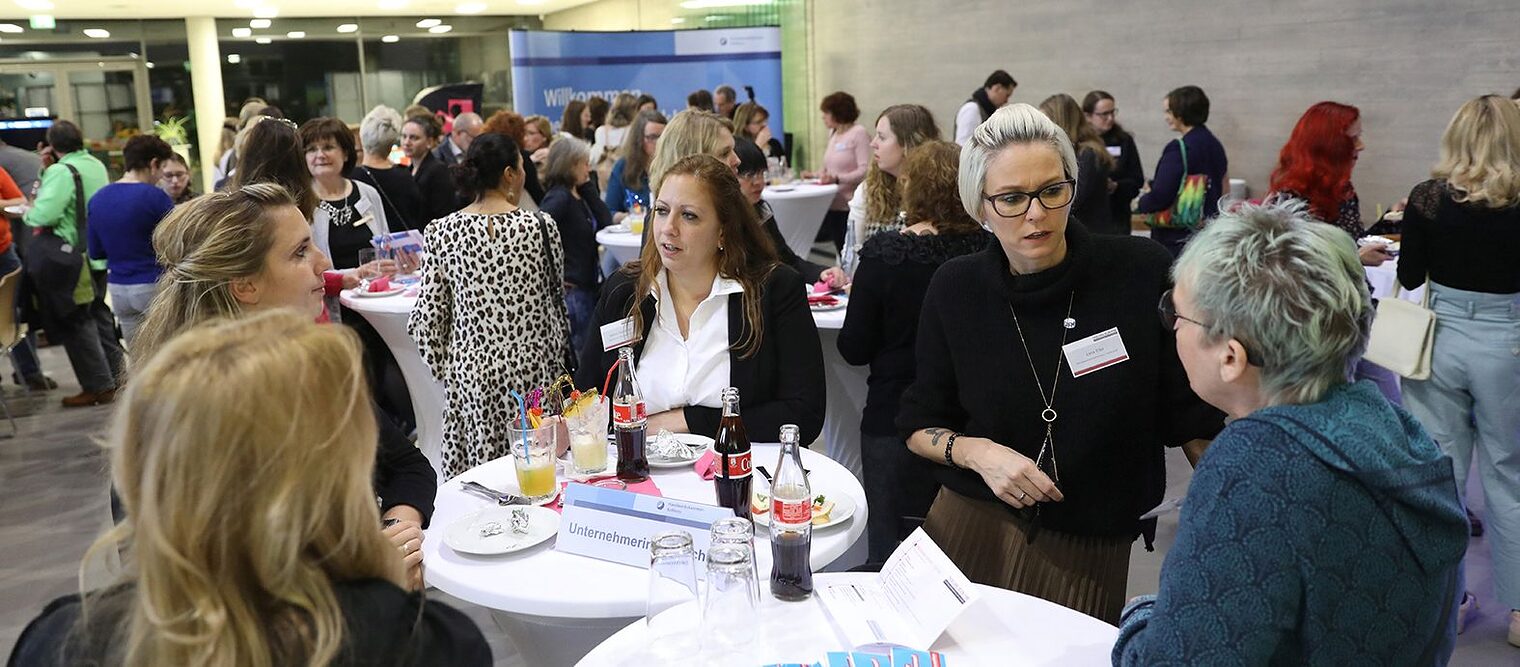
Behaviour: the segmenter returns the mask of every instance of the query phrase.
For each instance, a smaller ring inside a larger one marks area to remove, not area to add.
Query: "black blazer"
[[[446,217],[460,208],[458,195],[454,187],[450,169],[431,153],[424,156],[421,164],[413,174],[422,198],[422,222],[417,228],[423,227],[429,222]]]
[[[540,211],[551,216],[557,225],[564,250],[564,280],[581,288],[594,289],[601,281],[598,258],[598,246],[595,236],[596,232],[612,224],[612,215],[597,190],[594,182],[588,182],[579,187],[580,201],[573,197],[568,186],[560,185],[550,189],[539,202]]]
[[[752,356],[743,359],[739,350],[730,350],[730,385],[740,389],[741,413],[751,440],[758,442],[777,442],[782,424],[797,424],[802,444],[814,441],[822,431],[826,398],[820,341],[799,275],[789,267],[777,265],[761,287],[763,328],[761,345]],[[575,385],[600,389],[617,357],[616,350],[604,352],[600,326],[625,318],[632,308],[636,262],[610,276],[604,286],[580,359]],[[721,408],[689,406],[683,410],[690,432],[715,437],[721,416]],[[729,338],[734,345],[745,338],[743,293],[728,296]],[[641,306],[643,324],[640,340],[633,344],[636,358],[640,353],[657,313],[656,299],[646,299]]]

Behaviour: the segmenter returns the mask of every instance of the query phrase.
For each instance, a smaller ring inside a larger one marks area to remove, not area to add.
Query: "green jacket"
[[[79,237],[75,219],[76,195],[72,175],[69,170],[59,165],[71,165],[80,173],[85,203],[110,181],[105,166],[87,150],[80,150],[65,155],[55,164],[42,173],[36,197],[32,206],[23,217],[24,222],[31,227],[54,228],[59,236],[77,248],[84,242]],[[75,293],[75,302],[81,304],[90,302],[94,297],[94,288],[88,271],[82,271]],[[106,260],[87,260],[89,269],[106,270]]]

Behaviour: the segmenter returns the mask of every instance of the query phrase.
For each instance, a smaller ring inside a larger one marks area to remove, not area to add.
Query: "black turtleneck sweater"
[[[895,421],[902,392],[913,382],[915,371],[914,348],[921,307],[931,279],[937,269],[949,259],[979,251],[988,245],[992,236],[983,232],[968,234],[919,235],[889,232],[874,235],[862,247],[844,325],[838,336],[837,347],[842,357],[852,365],[870,364],[869,390],[861,421],[861,432],[875,436],[893,436],[897,434]]]
[[[1162,326],[1155,306],[1168,284],[1169,254],[1149,239],[1089,234],[1078,222],[1067,226],[1068,255],[1060,265],[1036,274],[1013,276],[1001,244],[944,263],[929,285],[918,328],[916,379],[903,395],[896,424],[902,436],[936,425],[994,441],[1036,459],[1046,430],[1040,416],[1044,406],[1010,309],[1015,312],[1046,395],[1050,393],[1069,303],[1076,326],[1065,339],[1070,343],[1118,327],[1130,359],[1075,379],[1064,360],[1053,406],[1059,414],[1052,434],[1064,501],[1042,505],[1041,522],[1044,527],[1072,534],[1134,538],[1144,528],[1137,517],[1161,501],[1165,486],[1163,447],[1214,436],[1223,426],[1223,416],[1193,394],[1176,353],[1173,334]],[[940,465],[936,470],[940,484],[968,497],[1000,503],[976,472]]]

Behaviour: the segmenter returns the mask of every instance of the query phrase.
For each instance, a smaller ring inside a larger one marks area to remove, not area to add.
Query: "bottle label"
[[[812,519],[812,499],[796,500],[784,500],[772,497],[772,515],[778,523],[787,524],[803,524],[810,523]]]
[[[640,421],[646,419],[646,411],[645,402],[641,401],[631,404],[621,404],[615,403],[613,406],[613,419],[615,423],[630,423]]]
[[[752,475],[751,452],[747,451],[740,453],[727,455],[727,464],[726,471],[723,477],[729,479],[738,479],[748,477]]]

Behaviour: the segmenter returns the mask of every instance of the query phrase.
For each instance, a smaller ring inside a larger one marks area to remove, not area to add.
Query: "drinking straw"
[[[604,381],[604,385],[602,391],[602,396],[609,396],[608,391],[613,372],[617,369],[622,360],[620,356],[609,369],[609,370]]]
[[[528,441],[528,428],[529,428],[526,402],[521,394],[515,390],[509,390],[509,395],[517,400],[521,417],[522,441],[524,453],[525,463],[531,467],[531,453]]]

